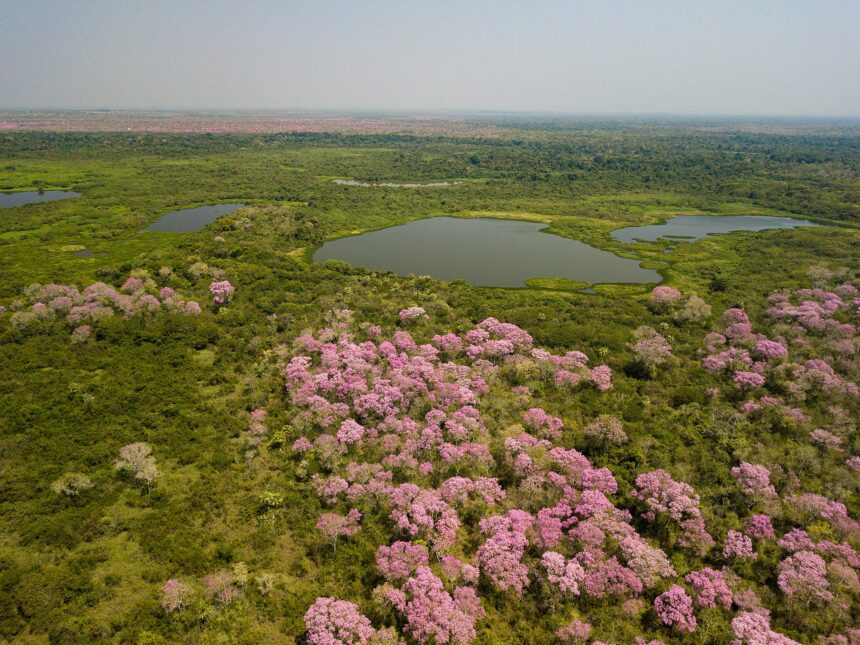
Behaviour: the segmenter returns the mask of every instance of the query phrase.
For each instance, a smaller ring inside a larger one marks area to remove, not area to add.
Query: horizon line
[[[357,107],[344,108],[338,107],[245,107],[241,108],[221,107],[198,107],[192,108],[170,107],[23,107],[0,106],[0,113],[50,112],[85,113],[90,112],[115,113],[156,113],[217,114],[221,113],[270,114],[311,113],[322,114],[355,115],[365,113],[378,113],[408,116],[423,114],[451,116],[471,116],[475,115],[498,116],[568,117],[582,118],[605,117],[676,118],[758,119],[855,120],[860,120],[860,112],[855,114],[773,113],[668,112],[662,111],[573,111],[550,109],[449,108],[417,108]]]

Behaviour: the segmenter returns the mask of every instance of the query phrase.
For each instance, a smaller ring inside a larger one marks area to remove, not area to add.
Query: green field
[[[632,523],[651,543],[664,549],[679,576],[643,592],[643,610],[623,613],[626,597],[560,598],[540,576],[540,553],[531,546],[526,555],[532,583],[522,596],[495,588],[483,575],[477,586],[487,616],[477,622],[475,644],[556,643],[555,630],[578,616],[593,626],[592,637],[622,645],[641,635],[664,642],[729,643],[734,609],[697,608],[698,631],[682,635],[657,621],[651,601],[691,570],[732,566],[740,589],[753,590],[771,614],[771,628],[805,644],[860,624],[860,583],[829,573],[832,604],[785,599],[777,582],[777,565],[789,555],[774,540],[760,544],[757,559],[728,564],[721,554],[723,537],[754,510],[771,514],[779,533],[803,527],[813,538],[860,548],[860,532],[798,515],[788,502],[752,509],[729,470],[742,462],[768,464],[780,497],[812,492],[846,504],[850,517],[860,519],[860,479],[843,462],[860,451],[858,398],[812,394],[796,404],[811,419],[809,428],[777,414],[747,417],[737,412],[744,396],[729,382],[702,369],[704,338],[730,306],[746,310],[756,332],[791,335],[765,316],[770,292],[860,283],[860,137],[854,129],[771,133],[696,128],[685,124],[649,129],[621,123],[507,124],[503,136],[491,139],[404,135],[241,135],[0,133],[0,191],[74,189],[83,197],[0,210],[0,431],[0,638],[19,643],[306,643],[304,613],[319,595],[354,601],[377,628],[393,627],[412,645],[401,616],[372,596],[384,581],[375,564],[376,547],[398,540],[386,507],[365,507],[361,532],[332,549],[315,528],[320,513],[329,511],[311,486],[311,475],[338,472],[318,456],[299,458],[289,447],[306,429],[284,386],[283,370],[301,333],[338,325],[332,311],[351,309],[350,330],[365,341],[368,326],[378,324],[386,337],[401,327],[398,311],[419,304],[429,315],[409,329],[420,344],[449,330],[461,335],[489,316],[518,325],[555,355],[576,349],[613,369],[613,390],[568,393],[506,363],[480,406],[496,461],[504,462],[501,438],[523,415],[510,388],[528,384],[537,405],[565,420],[560,442],[610,470],[618,482],[615,505],[636,511]],[[532,280],[526,289],[485,289],[423,277],[373,273],[338,262],[313,264],[309,254],[328,239],[438,215],[514,218],[547,223],[551,231],[640,261],[664,275],[664,284],[705,299],[713,314],[688,323],[648,306],[650,286],[605,284],[584,295],[581,283],[552,279]],[[58,317],[15,325],[13,315],[32,306],[33,284],[89,285],[101,281],[118,289],[134,272],[152,294],[166,286],[203,306],[199,317],[159,312],[98,320],[85,343],[70,342],[72,327]],[[822,227],[722,235],[690,243],[620,244],[608,234],[618,227],[656,223],[680,213],[781,215],[813,219]],[[663,519],[649,525],[630,492],[638,474],[662,468],[694,488],[716,547],[705,555],[678,548],[678,526]],[[249,205],[195,233],[144,233],[140,230],[175,208],[240,201]],[[812,332],[803,359],[829,357],[845,382],[860,382],[860,337],[857,328],[840,348]],[[150,491],[115,469],[120,448],[135,441],[150,444],[160,472]],[[669,339],[673,357],[659,366],[645,366],[630,347],[632,331],[648,324]],[[600,450],[587,441],[582,429],[604,413],[622,418],[629,442]],[[467,507],[455,555],[470,560],[484,539],[476,524],[483,511]],[[220,604],[205,594],[204,576],[231,570],[239,598]],[[458,185],[420,189],[338,186],[333,178],[400,182],[461,181]],[[192,589],[184,611],[164,612],[161,587],[174,577]],[[54,492],[51,485],[65,473],[85,473],[94,485],[76,498]],[[259,446],[248,449],[249,413],[264,408],[268,433]],[[212,304],[208,286],[226,278],[237,288],[226,306]],[[842,439],[838,451],[809,442],[812,428],[824,428]],[[494,474],[512,492],[506,510],[524,502],[507,465]],[[855,304],[836,315],[841,322],[859,323]],[[791,397],[784,382],[768,381],[766,392]],[[271,591],[258,589],[259,578],[271,580]],[[411,476],[395,468],[395,485]]]

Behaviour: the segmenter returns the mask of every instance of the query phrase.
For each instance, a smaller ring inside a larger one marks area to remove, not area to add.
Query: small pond
[[[710,235],[738,231],[758,231],[772,229],[789,229],[804,226],[817,226],[813,222],[793,218],[749,215],[736,216],[678,215],[661,224],[622,228],[612,231],[611,235],[616,240],[627,243],[634,242],[638,240],[652,242],[662,238],[669,238],[679,241],[694,241]]]
[[[175,232],[191,232],[200,230],[218,217],[229,214],[246,205],[243,203],[228,203],[171,211],[143,230],[148,231]]]
[[[657,283],[663,280],[657,271],[641,268],[638,261],[621,257],[578,241],[543,232],[545,224],[516,220],[482,219],[462,219],[447,217],[434,217],[359,235],[333,240],[326,243],[313,254],[313,261],[335,259],[368,269],[389,271],[402,275],[428,275],[441,280],[463,280],[475,286],[506,287],[523,287],[528,278],[556,277],[589,283]]]
[[[34,191],[23,191],[25,192],[0,193],[0,208],[15,207],[35,203],[55,201],[79,197],[81,193],[70,191],[46,191],[42,192]]]

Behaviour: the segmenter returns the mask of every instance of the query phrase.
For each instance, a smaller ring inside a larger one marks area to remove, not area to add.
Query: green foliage
[[[822,263],[860,274],[860,233],[849,224],[860,221],[860,141],[856,134],[769,134],[669,126],[660,131],[601,123],[509,123],[498,140],[314,134],[197,136],[183,135],[13,133],[0,135],[0,189],[75,188],[84,197],[5,210],[0,218],[0,304],[9,307],[32,282],[121,284],[133,269],[146,269],[157,283],[205,304],[200,317],[155,314],[147,320],[100,320],[87,344],[71,344],[68,328],[56,320],[18,331],[0,314],[0,538],[0,637],[58,642],[302,642],[304,612],[319,594],[349,598],[375,616],[370,591],[381,582],[374,564],[375,546],[390,529],[373,519],[334,553],[314,529],[321,507],[308,479],[326,468],[315,455],[299,461],[288,448],[296,437],[280,371],[289,346],[303,330],[323,326],[327,310],[351,308],[358,328],[378,323],[392,332],[399,308],[420,302],[434,314],[415,334],[422,342],[446,330],[462,331],[489,315],[528,329],[539,346],[604,356],[616,379],[611,394],[542,392],[548,409],[564,418],[571,442],[618,478],[620,505],[633,506],[629,491],[638,472],[667,467],[701,494],[709,530],[717,536],[736,526],[745,502],[735,490],[729,468],[753,455],[801,477],[807,490],[842,493],[857,510],[857,481],[833,479],[840,462],[808,446],[795,421],[770,411],[751,421],[705,393],[716,381],[698,365],[705,328],[651,312],[642,287],[599,286],[597,295],[577,293],[578,284],[543,279],[522,290],[486,289],[372,272],[340,263],[310,264],[307,251],[326,239],[428,216],[489,214],[546,221],[555,231],[662,267],[669,284],[703,297],[716,313],[742,302],[755,317],[767,292],[804,285],[807,268]],[[519,601],[482,588],[487,613],[478,643],[554,643],[553,633],[570,614],[588,617],[602,641],[626,643],[642,632],[612,604],[558,603],[538,594]],[[623,246],[607,235],[615,227],[653,222],[679,212],[793,214],[839,221],[840,226],[722,236],[686,243]],[[252,204],[194,234],[140,233],[141,229],[169,210],[229,200]],[[151,444],[160,474],[149,499],[113,470],[120,447],[140,441]],[[649,325],[672,337],[674,360],[653,373],[636,364],[627,344],[638,325]],[[202,577],[242,562],[250,578],[233,604],[220,608],[204,594]],[[621,417],[629,443],[593,449],[581,429],[602,413]],[[334,185],[336,176],[371,180],[464,180],[455,186],[418,190]],[[164,614],[159,588],[171,577],[188,582],[193,600],[185,610]],[[775,628],[801,639],[805,621],[832,619],[788,606],[773,616]],[[224,273],[237,288],[235,300],[218,311],[206,306],[212,273]],[[248,411],[265,407],[270,435],[248,457]],[[696,643],[726,643],[730,638],[726,615],[708,611],[699,616],[709,627]],[[767,595],[779,553],[764,550],[747,572]],[[51,487],[71,474],[85,475],[93,484],[71,502]],[[269,595],[260,594],[250,581],[265,572],[276,580]],[[671,643],[659,626],[643,618],[643,629]],[[659,526],[648,537],[673,542],[677,537]],[[511,386],[527,382],[526,375],[504,368]],[[675,563],[680,572],[703,565],[692,557]],[[106,254],[80,257],[65,249],[82,247]],[[511,404],[501,396],[493,403],[504,415]]]

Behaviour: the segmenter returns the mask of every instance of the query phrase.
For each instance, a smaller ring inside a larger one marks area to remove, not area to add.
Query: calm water
[[[244,203],[227,203],[179,210],[168,213],[145,229],[145,231],[178,232],[189,232],[198,231],[218,217],[229,214],[244,206]]]
[[[34,203],[54,201],[78,197],[82,194],[81,193],[70,191],[47,191],[40,193],[37,191],[24,191],[26,192],[0,193],[0,208],[7,207],[15,207]]]
[[[517,220],[465,219],[435,217],[360,235],[326,242],[312,257],[318,263],[332,258],[374,270],[386,270],[402,275],[428,275],[441,280],[462,279],[475,286],[523,287],[527,278],[557,277],[593,283],[657,283],[663,278],[656,271],[641,268],[638,261],[622,258],[575,240],[541,232],[547,225]]]
[[[639,240],[652,242],[662,238],[672,238],[681,241],[691,241],[700,239],[709,235],[737,231],[759,231],[769,229],[788,229],[804,226],[816,226],[814,222],[783,217],[757,216],[750,215],[738,216],[701,216],[679,215],[668,220],[662,224],[621,228],[610,233],[615,240],[627,243]]]

